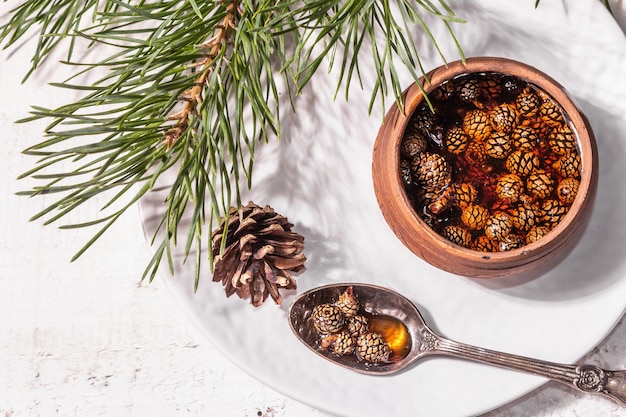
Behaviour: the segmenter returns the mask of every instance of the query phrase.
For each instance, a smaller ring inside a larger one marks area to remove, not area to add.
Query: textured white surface
[[[42,126],[36,124],[15,126],[12,122],[26,113],[28,105],[55,99],[47,96],[51,90],[35,90],[30,82],[22,86],[6,82],[8,72],[23,71],[28,53],[19,52],[10,59],[5,53],[0,58],[0,134],[3,145],[0,185],[2,215],[0,222],[3,235],[0,254],[0,416],[212,416],[321,417],[326,415],[282,396],[254,380],[224,359],[191,325],[160,282],[141,284],[138,279],[149,257],[137,211],[131,210],[89,251],[75,263],[68,264],[69,257],[91,236],[88,231],[62,231],[26,221],[44,202],[17,197],[12,194],[31,185],[28,180],[17,182],[14,178],[31,166],[31,159],[20,155],[20,151],[40,138]],[[526,397],[488,415],[492,417],[543,416],[626,416],[626,411],[607,400],[577,393],[559,385],[550,383]],[[610,336],[587,359],[604,367],[618,369],[626,367],[626,323],[622,320]],[[625,4],[621,0],[614,2],[619,15],[624,16]],[[281,364],[279,355],[269,359]]]

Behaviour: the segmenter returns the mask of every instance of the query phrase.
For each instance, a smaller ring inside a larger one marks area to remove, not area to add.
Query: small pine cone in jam
[[[556,171],[559,176],[567,178],[568,177],[576,177],[580,175],[581,167],[582,163],[580,155],[574,151],[569,151],[564,154],[560,156],[558,160],[551,167]]]
[[[463,155],[466,162],[475,168],[483,166],[487,160],[487,156],[485,148],[485,143],[482,141],[472,140],[468,145]]]
[[[416,156],[420,153],[426,151],[428,146],[428,142],[425,136],[420,132],[409,132],[404,138],[402,142],[400,151],[403,156],[410,159]]]
[[[356,345],[356,341],[346,330],[339,332],[333,346],[333,353],[340,355],[347,355],[352,354],[355,350]]]
[[[316,306],[313,311],[312,316],[313,320],[313,324],[318,333],[323,334],[332,334],[340,331],[344,325],[345,319],[340,309],[335,305],[329,303],[325,303]]]
[[[481,92],[482,96],[489,100],[496,100],[500,95],[502,91],[502,85],[500,81],[496,75],[492,74],[486,74],[480,81]]]
[[[549,233],[550,229],[548,226],[535,226],[530,229],[526,235],[526,244],[529,244],[534,242],[545,236]]]
[[[354,353],[356,346],[356,342],[355,338],[350,335],[347,331],[343,330],[342,331],[323,337],[320,343],[320,348],[323,350],[330,350],[334,353],[340,356],[349,355]]]
[[[517,78],[513,76],[504,76],[503,79],[503,87],[505,91],[511,94],[516,95],[520,92],[525,85],[522,81]]]
[[[512,149],[512,144],[508,134],[501,132],[496,131],[491,134],[485,141],[485,151],[486,155],[496,159],[503,159],[508,156]]]
[[[569,177],[571,178],[566,178],[560,181],[557,187],[556,191],[557,197],[563,204],[567,205],[571,205],[575,199],[579,188],[580,183],[578,179]]]
[[[505,133],[510,133],[517,124],[518,114],[514,105],[508,103],[504,103],[494,107],[489,113],[489,122],[493,130]]]
[[[432,190],[439,190],[448,186],[452,181],[452,170],[450,165],[447,161],[444,156],[434,153],[424,152],[413,159],[412,169],[416,180],[426,188]]]
[[[461,214],[461,221],[468,229],[473,230],[480,230],[484,228],[489,217],[489,210],[477,204],[470,204],[464,208]]]
[[[510,215],[504,212],[496,212],[488,219],[484,228],[485,236],[495,240],[503,240],[511,231],[513,227],[513,223]]]
[[[466,113],[463,119],[463,130],[472,138],[481,141],[485,140],[491,132],[491,127],[489,123],[488,113],[485,110],[475,109]]]
[[[358,360],[373,363],[381,363],[388,362],[391,350],[384,338],[379,333],[366,333],[359,336],[357,340],[356,348],[355,352]]]
[[[530,88],[532,87],[526,86],[520,93],[516,98],[516,104],[519,114],[525,118],[529,118],[537,114],[538,111],[541,104],[541,100],[539,96]]]
[[[485,235],[479,235],[472,243],[471,248],[477,251],[488,252],[499,252],[499,247],[498,242],[497,242],[490,238]]]
[[[552,228],[559,224],[563,217],[567,214],[568,210],[568,206],[566,206],[557,199],[546,199],[542,204],[542,216],[544,224]]]
[[[430,93],[431,97],[438,101],[443,101],[447,100],[455,94],[456,88],[454,83],[451,79],[450,81],[445,82],[440,85]]]
[[[535,132],[539,139],[543,138],[547,138],[552,128],[545,122],[541,116],[537,115],[532,118],[526,119],[521,123],[521,125],[532,128]]]
[[[523,189],[523,181],[518,175],[514,174],[505,174],[499,178],[496,187],[496,193],[499,199],[510,204],[519,200],[521,194]]]
[[[467,182],[461,183],[453,183],[453,197],[454,205],[460,208],[465,208],[470,204],[476,202],[478,194],[476,188],[471,183]]]
[[[427,206],[429,212],[436,215],[441,213],[450,206],[453,200],[454,189],[451,184],[445,186],[436,192],[433,199]]]
[[[451,242],[464,247],[469,247],[471,243],[472,238],[471,234],[468,230],[461,226],[457,225],[446,225],[442,231],[442,236]]]
[[[529,192],[535,196],[540,199],[545,199],[551,194],[554,189],[554,182],[551,176],[544,170],[534,170],[528,177],[526,184],[526,188]]]
[[[540,116],[546,124],[552,127],[556,127],[560,126],[564,124],[564,120],[563,115],[560,109],[556,103],[553,100],[549,99],[542,102],[540,106],[539,111]]]
[[[413,114],[409,122],[409,127],[412,131],[426,134],[429,131],[437,124],[437,118],[433,112],[426,106],[417,109]]]
[[[516,150],[510,154],[505,162],[505,167],[508,172],[522,177],[526,177],[533,171],[539,167],[541,163],[539,158],[532,152],[521,150]]]
[[[498,242],[499,250],[504,252],[522,247],[525,243],[525,241],[519,234],[511,233],[503,239]]]
[[[467,147],[469,140],[468,136],[461,127],[455,126],[447,130],[445,137],[445,142],[448,152],[455,155],[458,155],[464,152]]]
[[[538,207],[534,204],[530,203],[525,203],[527,204],[522,204],[510,210],[511,218],[514,227],[518,230],[524,232],[535,226],[539,219],[540,215],[540,211]]]
[[[485,107],[479,100],[481,93],[481,85],[480,81],[476,78],[468,78],[465,82],[461,83],[458,87],[458,95],[461,100],[467,103],[473,104],[479,108]]]
[[[354,294],[352,286],[350,286],[340,295],[336,303],[339,308],[344,316],[344,317],[349,318],[356,316],[360,308],[358,300]]]
[[[363,334],[369,331],[369,322],[368,318],[362,315],[357,315],[347,320],[346,326],[346,330],[355,338],[362,334]]]
[[[557,127],[549,134],[548,141],[551,150],[555,153],[559,155],[564,155],[567,153],[575,151],[577,146],[577,142],[575,134],[570,127],[564,124]]]
[[[520,125],[513,130],[511,134],[511,138],[514,145],[518,150],[531,151],[538,145],[539,138],[536,132],[532,127]]]

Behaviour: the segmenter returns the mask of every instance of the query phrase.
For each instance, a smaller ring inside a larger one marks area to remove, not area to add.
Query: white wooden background
[[[32,160],[19,153],[41,136],[42,125],[14,125],[13,121],[25,115],[30,104],[55,100],[44,90],[34,89],[33,84],[19,85],[11,74],[23,72],[31,53],[27,50],[0,54],[0,230],[2,236],[0,247],[0,417],[35,416],[188,416],[245,417],[249,416],[330,417],[326,414],[287,398],[256,381],[230,363],[206,341],[188,321],[160,281],[142,283],[138,280],[150,255],[144,239],[138,210],[130,210],[97,244],[75,263],[68,263],[71,256],[90,236],[90,232],[59,230],[26,220],[44,205],[44,200],[18,197],[13,194],[32,185],[28,180],[16,181],[17,176],[32,166]],[[565,416],[626,417],[626,410],[605,399],[577,393],[556,383],[549,383],[524,398],[491,413],[488,417]],[[626,369],[626,322],[622,319],[612,334],[590,354],[589,360],[607,368]],[[622,28],[626,28],[626,0],[613,0],[613,6]],[[1,15],[10,7],[4,3],[0,7]],[[281,359],[278,355],[273,359],[280,367]]]

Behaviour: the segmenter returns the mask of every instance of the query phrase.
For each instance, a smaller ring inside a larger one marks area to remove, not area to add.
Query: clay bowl
[[[415,198],[408,195],[401,174],[400,146],[413,114],[426,98],[418,85],[413,84],[404,93],[404,113],[394,104],[387,113],[378,134],[373,151],[373,177],[375,192],[382,214],[393,231],[406,247],[419,257],[438,268],[459,275],[476,278],[489,278],[519,276],[531,276],[545,272],[562,260],[578,240],[590,214],[597,184],[598,163],[595,139],[590,125],[584,114],[562,86],[552,78],[529,65],[503,58],[480,57],[467,59],[465,64],[459,61],[438,68],[427,74],[427,79],[422,79],[424,91],[427,95],[444,82],[469,74],[497,73],[511,76],[533,85],[547,94],[560,106],[576,132],[581,163],[578,191],[565,216],[543,237],[520,247],[504,251],[486,252],[452,242],[438,233],[417,213],[414,204]]]

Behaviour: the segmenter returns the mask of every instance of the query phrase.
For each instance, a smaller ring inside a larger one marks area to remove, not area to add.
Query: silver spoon
[[[585,392],[605,394],[622,405],[626,406],[626,370],[614,371],[604,370],[594,365],[561,364],[510,354],[494,351],[449,340],[437,334],[427,326],[416,306],[408,299],[395,291],[375,285],[356,283],[326,285],[310,290],[297,297],[289,308],[289,320],[291,328],[300,341],[320,356],[339,365],[361,373],[375,375],[387,375],[402,371],[421,358],[433,355],[445,355],[475,361],[542,376],[567,384]],[[318,346],[320,338],[312,324],[312,312],[315,306],[324,303],[334,303],[348,287],[352,287],[352,291],[359,301],[361,310],[373,316],[380,315],[395,318],[404,324],[410,337],[411,345],[406,356],[397,360],[383,363],[373,364],[357,360],[354,355],[339,356]]]

